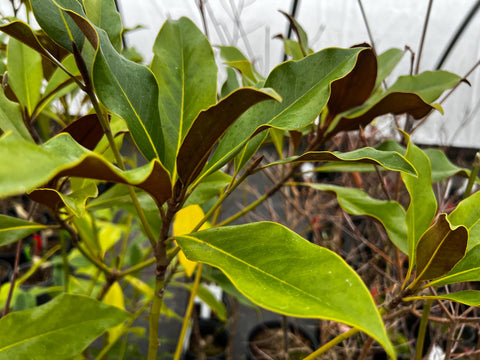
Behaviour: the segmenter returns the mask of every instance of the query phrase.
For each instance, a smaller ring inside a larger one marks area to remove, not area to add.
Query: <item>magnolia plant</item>
[[[0,215],[0,246],[16,243],[19,252],[24,238],[33,233],[57,232],[64,246],[68,240],[74,245],[70,254],[65,251],[57,262],[63,265],[61,285],[48,290],[52,298],[47,304],[20,311],[10,311],[24,290],[18,287],[33,271],[2,286],[1,299],[4,309],[0,324],[0,359],[24,358],[47,359],[80,358],[92,342],[103,333],[105,340],[97,358],[104,358],[122,337],[132,331],[132,323],[145,311],[149,311],[148,360],[157,358],[161,314],[172,315],[163,302],[181,272],[195,276],[183,329],[187,328],[194,296],[199,293],[203,263],[220,269],[242,294],[258,306],[289,316],[330,320],[348,325],[350,329],[306,357],[311,360],[359,331],[377,341],[393,359],[396,354],[385,325],[394,311],[413,301],[445,300],[472,305],[480,304],[480,295],[476,290],[448,293],[423,291],[454,283],[480,280],[479,253],[479,193],[467,194],[452,213],[438,213],[432,182],[458,173],[476,180],[476,172],[457,168],[438,153],[427,153],[411,143],[408,133],[402,133],[406,146],[362,147],[349,152],[322,151],[324,145],[341,134],[362,129],[382,114],[406,114],[416,120],[442,108],[434,101],[461,81],[460,76],[444,71],[429,71],[416,75],[401,76],[387,89],[381,84],[403,56],[403,51],[395,48],[378,56],[367,43],[347,49],[330,48],[315,52],[309,48],[307,35],[295,20],[289,17],[299,41],[284,39],[286,50],[294,59],[281,63],[264,79],[242,53],[231,46],[218,47],[229,75],[221,90],[217,88],[217,68],[213,50],[206,36],[188,19],[168,20],[160,29],[153,48],[153,60],[147,66],[129,59],[131,50],[122,48],[122,24],[113,0],[31,0],[25,4],[28,18],[32,13],[41,30],[34,30],[28,23],[12,18],[0,23],[0,30],[7,35],[5,71],[0,92],[0,159],[0,195],[4,200],[25,194],[31,205],[27,214]],[[348,169],[396,173],[411,197],[407,207],[394,200],[375,199],[360,189],[309,182],[301,185],[335,194],[346,213],[369,216],[380,222],[396,250],[408,257],[408,267],[380,306],[358,274],[337,253],[308,241],[283,225],[273,222],[233,224],[284,187],[300,184],[291,182],[304,162],[326,163]],[[224,215],[221,205],[248,177],[273,167],[281,170],[270,188],[231,218]],[[268,162],[256,155],[267,141],[278,149],[278,159]],[[145,281],[144,270],[154,265],[154,284]],[[129,301],[122,292],[134,290],[140,301]],[[47,209],[52,222],[42,223],[38,214]],[[37,268],[52,255],[50,251],[35,264]],[[184,330],[175,356],[180,357]],[[225,317],[220,304],[209,301]]]

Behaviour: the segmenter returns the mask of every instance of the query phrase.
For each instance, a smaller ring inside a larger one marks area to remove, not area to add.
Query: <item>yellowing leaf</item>
[[[123,310],[125,310],[125,306],[123,292],[118,282],[115,282],[110,288],[106,294],[104,298],[104,304],[115,306]]]
[[[121,238],[122,232],[121,228],[112,224],[108,223],[109,224],[104,225],[99,232],[99,243],[101,247],[102,253],[103,255],[108,250]]]
[[[108,305],[114,306],[123,310],[125,310],[125,305],[123,292],[118,282],[114,282],[106,294],[103,302]],[[108,330],[108,335],[109,341],[116,340],[122,335],[123,331],[123,323]]]
[[[176,236],[184,235],[190,233],[201,220],[203,219],[204,215],[203,211],[199,205],[191,205],[184,208],[177,212],[175,220],[173,224],[173,235]],[[189,260],[186,258],[182,250],[178,253],[180,264],[184,267],[186,272],[187,276],[192,276],[194,272],[197,263]],[[207,228],[206,224],[203,224],[199,230],[202,230]]]

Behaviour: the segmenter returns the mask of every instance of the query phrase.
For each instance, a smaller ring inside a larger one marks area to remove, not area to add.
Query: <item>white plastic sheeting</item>
[[[288,24],[286,18],[278,10],[290,12],[293,0],[204,0],[209,37],[212,45],[235,45],[255,64],[258,70],[265,75],[283,60],[283,46],[281,40],[271,38],[280,33],[286,35]],[[445,116],[435,112],[413,135],[413,140],[419,143],[478,148],[480,131],[480,67],[467,78],[472,86],[462,84],[444,104]],[[370,42],[357,0],[298,0],[297,19],[307,31],[312,49],[317,51],[327,47],[345,47],[364,42]],[[376,51],[380,53],[392,47],[403,48],[407,46],[417,53],[429,0],[361,0],[372,32]],[[158,32],[165,20],[185,16],[191,18],[201,30],[203,25],[198,5],[199,0],[117,0],[126,27],[133,28],[140,24],[143,28],[126,33],[127,45],[135,47],[143,56],[146,62],[151,61],[153,43]],[[434,0],[419,71],[433,70],[451,38],[477,0]],[[443,68],[463,76],[480,60],[480,11],[478,11],[453,49]],[[398,75],[409,74],[411,56],[407,52],[398,67],[387,81],[390,85]],[[9,16],[10,1],[0,0],[0,12]],[[393,121],[378,121],[379,126],[389,132],[393,131]],[[219,73],[219,83],[225,74]]]
[[[283,59],[283,48],[281,40],[271,38],[278,33],[286,34],[288,25],[285,17],[278,10],[290,12],[293,0],[204,0],[210,40],[212,44],[233,45],[238,47],[254,62],[261,73],[266,74]],[[425,144],[450,145],[476,148],[480,146],[480,68],[467,78],[473,87],[463,84],[443,105],[446,115],[434,114],[413,134],[414,141]],[[300,0],[296,17],[308,33],[311,47],[316,51],[326,47],[345,47],[364,42],[370,42],[357,0]],[[429,0],[362,0],[378,54],[392,47],[403,48],[407,45],[417,53]],[[127,43],[136,47],[148,62],[151,58],[153,42],[159,29],[166,19],[176,19],[182,16],[190,17],[202,30],[203,26],[197,0],[154,0],[148,1],[118,0],[125,26],[134,27],[139,24],[146,27],[128,34]],[[435,0],[433,4],[419,71],[434,69],[445,48],[462,21],[474,4],[475,0]],[[480,10],[470,23],[442,68],[463,76],[480,58]],[[396,76],[409,73],[411,56],[407,53],[387,83],[392,84]],[[389,120],[388,131],[393,122]]]

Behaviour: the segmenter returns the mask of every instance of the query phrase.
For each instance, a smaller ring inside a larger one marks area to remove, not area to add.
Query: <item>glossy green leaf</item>
[[[10,37],[7,49],[7,58],[8,82],[20,103],[27,110],[27,115],[31,115],[40,98],[40,92],[42,85],[43,74],[41,60],[41,56],[37,52],[21,42]]]
[[[392,48],[384,52],[377,57],[378,70],[376,80],[375,87],[373,88],[377,89],[385,79],[393,70],[402,58],[405,52],[405,51],[396,48]]]
[[[237,288],[253,302],[269,310],[291,316],[326,319],[345,323],[366,332],[384,346],[389,354],[394,358],[394,350],[387,336],[382,320],[370,293],[357,274],[337,255],[329,250],[310,243],[285,227],[275,223],[263,222],[230,227],[214,228],[176,238],[188,258],[195,261],[201,261],[221,269],[230,279]]]
[[[184,17],[176,21],[168,20],[162,27],[155,41],[153,49],[154,53],[151,68],[158,82],[159,88],[159,106],[165,142],[165,151],[168,156],[164,162],[167,169],[171,172],[173,181],[176,177],[175,160],[182,143],[193,122],[201,111],[206,109],[216,102],[217,68],[212,49],[206,37],[195,25],[191,20]]]
[[[15,135],[23,138],[28,141],[33,142],[33,140],[29,132],[24,123],[20,105],[9,100],[5,96],[3,88],[0,87],[0,129],[4,132],[11,132]]]
[[[28,236],[36,232],[47,228],[47,226],[33,222],[28,221],[17,218],[4,215],[0,215],[0,246],[6,245],[15,242]]]
[[[177,161],[177,166],[179,177],[184,185],[188,185],[192,183],[202,170],[208,159],[215,145],[228,128],[246,111],[254,105],[267,100],[280,100],[276,93],[268,89],[241,88],[235,91],[218,103],[203,111],[199,114],[190,128],[179,150]],[[203,175],[205,176],[213,172],[211,171]]]
[[[300,61],[289,61],[280,65],[273,70],[265,82],[265,87],[273,88],[282,98],[281,104],[271,101],[258,104],[244,113],[228,131],[220,142],[208,165],[208,169],[218,169],[232,159],[240,150],[251,136],[269,127],[273,127],[285,130],[294,130],[302,128],[313,122],[326,105],[330,95],[330,87],[332,82],[348,74],[354,68],[360,53],[367,50],[363,48],[346,49],[330,48],[308,56]]]
[[[461,168],[451,163],[443,151],[436,149],[426,149],[425,152],[429,158],[431,163],[432,169],[432,183],[438,182],[447,178],[451,176],[456,175],[468,178],[470,175],[470,170],[465,168]]]
[[[437,300],[446,300],[461,303],[470,306],[480,306],[480,291],[470,290],[462,291],[434,296],[433,295],[417,296],[408,297],[403,299],[404,301],[419,300],[426,300],[430,299]]]
[[[281,34],[280,34],[275,37],[280,39],[283,41],[284,49],[285,54],[289,56],[294,60],[299,60],[305,57],[305,56],[300,45],[297,41],[289,39],[283,38],[285,37]]]
[[[418,242],[416,250],[416,264],[417,270],[416,281],[422,281],[436,278],[446,274],[464,257],[467,246],[468,238],[468,231],[466,227],[462,226],[454,227],[448,222],[446,214],[441,214],[436,221],[422,236]]]
[[[231,182],[232,178],[231,176],[221,171],[218,171],[204,178],[195,188],[188,197],[184,205],[185,206],[197,204],[201,205],[205,203],[216,196],[218,196],[223,188]]]
[[[264,79],[256,70],[253,65],[245,56],[242,52],[235,47],[231,46],[219,46],[220,50],[220,56],[225,60],[225,64],[239,71],[242,76],[244,86],[251,86],[256,84],[264,80]]]
[[[468,250],[464,258],[459,262],[455,266],[450,272],[438,279],[432,281],[428,284],[439,286],[463,282],[474,281],[480,281],[480,247],[478,245]]]
[[[78,49],[81,49],[83,45],[84,37],[82,32],[72,19],[69,17],[65,11],[67,9],[71,10],[85,17],[82,4],[77,0],[30,0],[34,15],[38,23],[45,32],[56,42],[63,47],[73,53],[73,47],[72,43],[75,43]]]
[[[114,0],[83,0],[86,14],[89,20],[96,26],[106,31],[111,43],[116,50],[120,53],[122,46],[122,34],[123,28],[120,14],[117,10]]]
[[[29,198],[35,201],[46,205],[52,209],[55,210],[59,205],[67,207],[69,212],[78,217],[84,217],[87,199],[96,197],[98,194],[97,186],[93,182],[89,182],[85,187],[79,190],[75,191],[68,195],[63,194],[57,190],[45,188],[36,189],[29,193]]]
[[[468,250],[473,248],[480,244],[480,192],[476,192],[460,202],[457,206],[453,212],[448,215],[448,219],[453,226],[458,226],[462,225],[466,227],[469,231],[469,237]]]
[[[68,15],[74,19],[96,51],[92,74],[94,88],[99,98],[108,110],[124,119],[138,148],[148,160],[158,159],[163,162],[165,161],[164,141],[158,106],[158,87],[155,77],[149,68],[126,59],[118,53],[112,45],[105,31],[92,25],[86,18],[75,12],[68,11]]]
[[[379,221],[384,227],[389,237],[396,246],[404,253],[408,255],[407,232],[405,221],[405,211],[401,205],[395,201],[380,200],[372,198],[361,190],[352,188],[347,188],[333,185],[315,184],[309,184],[305,183],[304,186],[308,186],[315,189],[334,193],[338,200],[339,205],[348,213],[352,215],[367,215]]]
[[[432,184],[443,180],[455,175],[468,178],[470,175],[470,170],[466,168],[462,168],[455,165],[449,160],[443,151],[436,149],[425,149],[424,151],[431,163],[432,179]],[[348,172],[352,171],[359,172],[375,172],[375,166],[364,164],[348,164],[340,162],[330,162],[315,170],[321,172]],[[385,142],[380,144],[376,149],[386,151],[395,151],[402,155],[406,154],[406,149],[401,146],[396,142],[392,140],[388,140]]]
[[[388,170],[397,171],[413,176],[417,176],[417,173],[414,167],[410,161],[398,153],[393,151],[383,151],[368,147],[364,147],[347,153],[323,151],[316,151],[308,152],[302,155],[291,157],[268,164],[267,166],[270,166],[280,164],[302,162],[326,162],[335,161],[337,162],[375,164],[383,167]]]
[[[96,92],[102,102],[109,110],[125,119],[136,144],[147,160],[158,159],[163,162],[165,161],[164,142],[158,107],[158,87],[154,76],[148,68],[125,59],[117,52],[111,44],[106,33],[102,30],[98,30],[99,42],[93,69],[93,81]]]
[[[406,134],[404,134],[407,140],[408,145],[405,157],[413,164],[417,172],[418,176],[414,176],[404,173],[400,174],[410,196],[410,203],[406,213],[406,221],[408,237],[409,271],[414,268],[416,256],[416,250],[418,242],[423,233],[428,229],[436,213],[437,205],[436,199],[431,184],[431,167],[429,159],[423,151],[410,141],[410,137]]]
[[[431,110],[436,109],[443,113],[443,111],[439,104],[433,103],[444,91],[454,86],[462,79],[457,75],[444,71],[428,71],[418,75],[410,76],[400,76],[396,82],[389,89],[383,93],[378,93],[371,97],[362,105],[347,111],[339,116],[332,124],[329,130],[329,137],[341,131],[355,130],[360,126],[364,127],[368,124],[375,118],[381,115],[389,113],[395,114],[408,113],[416,119],[419,119],[427,115]]]
[[[83,351],[93,341],[104,332],[128,319],[128,313],[114,307],[103,304],[91,298],[77,295],[62,294],[44,305],[24,311],[10,313],[0,320],[0,359],[46,359],[69,359]],[[81,311],[71,311],[74,309],[81,309]]]
[[[28,192],[47,183],[55,177],[70,176],[90,178],[133,185],[147,191],[160,205],[171,196],[171,187],[169,177],[167,173],[159,162],[155,160],[144,166],[130,171],[122,171],[112,165],[97,154],[87,150],[74,141],[69,134],[64,133],[53,138],[40,146],[31,143],[11,135],[0,138],[0,158],[4,159],[0,168],[0,196],[6,196]]]

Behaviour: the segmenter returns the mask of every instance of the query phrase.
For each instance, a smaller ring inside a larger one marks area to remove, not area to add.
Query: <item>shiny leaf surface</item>
[[[457,75],[443,71],[438,71],[434,72],[428,71],[421,74],[413,76],[401,76],[386,92],[377,94],[371,97],[362,105],[347,111],[338,117],[341,117],[335,121],[329,129],[329,137],[341,131],[345,131],[357,129],[361,126],[364,127],[371,122],[374,118],[387,113],[397,114],[408,113],[416,119],[419,119],[427,115],[431,110],[436,109],[443,112],[439,104],[432,104],[444,91],[456,85],[461,78]]]
[[[376,89],[380,86],[382,82],[393,70],[402,58],[404,54],[404,50],[393,48],[384,52],[377,57],[377,64],[378,68],[375,86],[373,87]]]
[[[410,202],[406,214],[406,219],[408,238],[409,270],[411,271],[415,264],[417,244],[421,236],[429,227],[436,213],[437,205],[436,199],[431,184],[431,167],[429,159],[423,151],[411,142],[408,135],[404,134],[407,139],[408,145],[405,157],[412,163],[419,175],[415,177],[408,174],[402,173],[402,179],[410,196]]]
[[[0,88],[0,129],[4,132],[12,132],[14,135],[19,136],[28,141],[33,142],[33,140],[29,132],[24,123],[21,110],[20,105],[11,101],[6,97],[2,88]]]
[[[136,144],[147,160],[157,159],[163,162],[165,161],[164,141],[158,106],[158,85],[152,72],[146,67],[126,59],[117,52],[111,43],[105,31],[92,25],[87,19],[78,12],[68,11],[68,15],[72,17],[84,33],[95,50],[95,55],[92,74],[94,88],[100,100],[108,110],[121,117],[125,120]]]
[[[269,164],[268,166],[279,164],[301,162],[330,162],[332,161],[350,163],[354,163],[373,164],[381,166],[389,170],[402,172],[415,177],[417,173],[410,161],[398,153],[393,151],[383,151],[368,147],[364,147],[347,153],[323,151],[316,151],[308,152],[300,156],[291,157],[275,162]]]
[[[91,298],[77,295],[62,294],[44,305],[24,311],[10,313],[0,320],[0,359],[35,359],[39,360],[58,359],[69,359],[83,351],[89,344],[104,332],[128,319],[128,313],[122,311],[117,308],[105,305]],[[72,311],[72,309],[81,309],[81,311]]]
[[[10,38],[7,49],[7,56],[8,82],[20,103],[27,111],[27,115],[31,115],[40,98],[40,92],[42,85],[43,74],[41,60],[41,56],[37,52],[21,42],[13,38]]]
[[[308,56],[300,61],[288,61],[276,67],[270,74],[265,82],[264,86],[274,89],[282,98],[282,103],[269,101],[255,105],[239,118],[223,137],[208,164],[208,168],[218,169],[234,157],[240,150],[251,136],[270,127],[286,130],[294,130],[302,128],[313,122],[326,105],[330,95],[331,82],[347,75],[354,68],[360,53],[367,50],[363,48],[345,49],[330,48]]]
[[[393,356],[394,350],[387,336],[375,304],[368,290],[355,272],[335,253],[311,243],[279,224],[264,222],[230,227],[215,228],[175,238],[189,259],[206,263],[219,268],[226,274],[237,288],[253,302],[269,310],[292,316],[327,319],[344,323],[357,327],[374,338],[386,348],[389,354]]]
[[[242,52],[235,47],[231,46],[219,46],[220,50],[220,56],[225,60],[225,64],[239,71],[242,76],[243,84],[245,86],[251,86],[256,84],[264,80],[262,76],[257,72],[253,65],[246,57]]]
[[[216,102],[217,70],[212,49],[206,37],[195,25],[192,21],[185,17],[175,21],[169,20],[163,25],[155,41],[153,49],[154,53],[151,68],[158,82],[159,88],[159,106],[165,142],[165,151],[168,155],[164,163],[168,170],[173,174],[172,179],[176,178],[175,160],[181,145],[191,125],[201,111],[206,109]]]
[[[13,136],[4,136],[0,141],[0,158],[5,159],[0,170],[0,196],[6,196],[25,193],[45,184],[56,177],[66,176],[83,177],[132,185],[147,191],[160,205],[170,197],[171,191],[169,176],[160,163],[156,160],[140,168],[124,172],[115,167],[98,155],[80,146],[67,134],[61,134],[38,146]]]
[[[260,90],[252,88],[242,88],[235,91],[225,98],[208,109],[203,111],[199,114],[190,128],[180,148],[177,159],[177,166],[180,179],[184,185],[188,185],[192,183],[202,170],[208,159],[215,145],[220,138],[235,121],[246,111],[254,105],[258,103],[273,99],[279,100],[277,94],[266,89]],[[210,171],[203,174],[203,177],[213,172],[213,169],[209,168]]]
[[[99,45],[96,55],[92,73],[94,86],[98,96],[102,102],[109,110],[123,118],[127,124],[136,144],[147,160],[158,159],[165,162],[164,143],[158,107],[158,87],[154,76],[148,68],[139,64],[130,61],[122,57],[111,44],[106,33],[102,30],[97,30]]]
[[[4,215],[0,215],[0,246],[6,245],[17,241],[26,237],[36,232],[47,228],[47,226],[33,222],[31,222],[17,218]]]
[[[64,10],[68,9],[74,11],[80,15],[85,16],[81,2],[77,0],[31,0],[30,2],[36,19],[41,28],[55,41],[60,45],[71,52],[73,52],[73,47],[72,43],[75,43],[78,49],[82,49],[84,38],[82,32],[72,19],[67,14]]]
[[[116,51],[120,52],[122,47],[122,33],[123,29],[120,15],[116,7],[114,0],[83,0],[86,14],[89,20],[96,26],[104,30],[108,35],[109,39]]]

